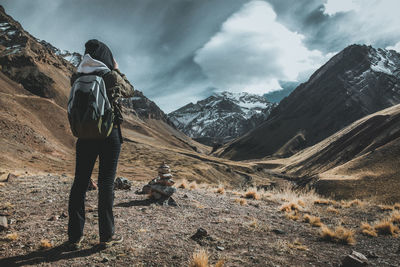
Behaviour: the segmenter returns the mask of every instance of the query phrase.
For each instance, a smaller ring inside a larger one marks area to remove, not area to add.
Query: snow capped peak
[[[239,136],[252,129],[259,123],[266,119],[272,108],[276,105],[267,101],[265,97],[244,92],[238,93],[234,93],[225,91],[216,93],[205,99],[197,102],[196,104],[191,103],[169,114],[169,117],[176,126],[186,134],[206,144],[211,144],[214,142],[224,142]]]
[[[400,62],[399,58],[398,53],[393,50],[388,50],[378,48],[380,49],[373,49],[369,54],[369,58],[371,62],[371,69],[376,72],[381,72],[390,75],[395,75],[399,73],[399,71],[398,67]]]

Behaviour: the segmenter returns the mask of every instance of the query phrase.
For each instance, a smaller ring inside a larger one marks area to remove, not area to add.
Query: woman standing
[[[120,98],[133,96],[134,88],[120,71],[110,49],[103,43],[97,40],[89,40],[85,45],[85,53],[76,73],[74,73],[71,79],[71,86],[77,78],[83,75],[97,75],[102,77],[105,83],[108,98],[112,104],[114,115],[114,126],[109,136],[104,139],[86,139],[78,138],[76,145],[76,159],[75,178],[70,192],[68,212],[69,212],[68,233],[68,243],[72,249],[79,249],[84,237],[83,232],[85,220],[85,197],[94,165],[98,156],[99,158],[98,195],[98,213],[100,242],[103,246],[108,247],[123,241],[122,236],[114,235],[113,199],[114,201],[114,182],[122,141],[120,126],[123,121],[120,102]]]

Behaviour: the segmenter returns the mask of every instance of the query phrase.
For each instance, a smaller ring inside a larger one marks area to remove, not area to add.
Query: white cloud
[[[325,11],[324,12],[329,15],[333,15],[340,12],[345,12],[357,10],[360,7],[358,3],[357,3],[353,0],[328,0],[326,4],[324,5],[325,9]]]
[[[400,42],[397,43],[393,46],[389,46],[385,48],[389,50],[394,50],[398,52],[399,54],[400,52]]]
[[[254,93],[263,93],[280,88],[277,80],[296,80],[300,73],[310,72],[321,66],[326,59],[319,50],[310,51],[303,44],[303,36],[297,33],[292,32],[276,21],[276,15],[268,3],[261,1],[252,1],[224,22],[219,32],[215,35],[200,49],[196,53],[195,62],[200,65],[204,72],[210,80],[213,86],[221,90],[240,91],[246,91]]]

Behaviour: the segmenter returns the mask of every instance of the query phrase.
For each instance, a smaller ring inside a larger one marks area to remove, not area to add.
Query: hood
[[[77,72],[80,73],[84,73],[103,72],[107,72],[111,70],[102,62],[98,60],[92,58],[89,54],[85,54],[82,59],[82,60],[77,69]]]

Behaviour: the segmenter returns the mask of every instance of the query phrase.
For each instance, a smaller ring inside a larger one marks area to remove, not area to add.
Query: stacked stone
[[[155,178],[151,181],[143,188],[143,192],[150,194],[153,199],[160,200],[167,200],[176,192],[176,188],[173,186],[175,182],[172,178],[172,173],[171,175],[170,167],[163,162],[159,168],[158,171],[158,177]]]

